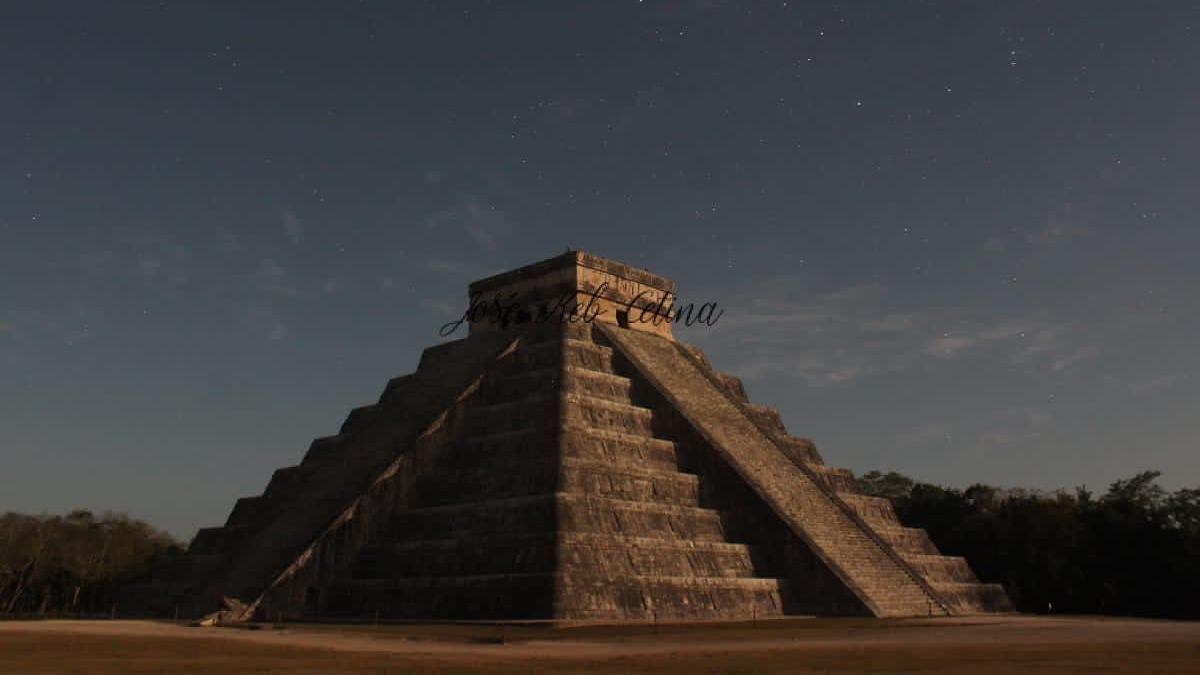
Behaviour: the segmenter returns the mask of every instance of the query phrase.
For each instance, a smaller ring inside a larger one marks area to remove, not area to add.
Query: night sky
[[[676,329],[680,339],[702,346],[717,369],[743,376],[752,401],[778,407],[792,433],[812,437],[833,466],[892,470],[941,484],[1099,488],[1143,469],[1159,469],[1168,488],[1200,485],[1197,253],[1200,249],[1200,4],[1193,2],[776,2],[616,0],[585,2],[43,2],[5,2],[0,19],[0,510],[60,513],[75,507],[122,510],[182,536],[224,521],[237,496],[259,494],[275,468],[298,463],[312,438],[335,433],[350,408],[375,401],[389,378],[411,371],[443,323],[463,313],[468,282],[577,247],[676,279],[683,301],[718,302],[726,311],[716,325]]]

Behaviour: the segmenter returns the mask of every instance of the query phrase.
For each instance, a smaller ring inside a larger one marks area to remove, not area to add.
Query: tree
[[[181,543],[143,522],[130,519],[124,515],[107,513],[99,517],[86,510],[76,510],[64,516],[34,516],[12,513],[0,517],[0,612],[10,613],[23,612],[46,613],[103,611],[119,586],[148,573],[150,566],[163,557],[181,552]]]
[[[915,483],[912,479],[893,471],[883,474],[878,471],[870,471],[857,478],[859,491],[867,495],[887,498],[894,501],[908,497]]]
[[[1103,498],[1104,502],[1133,511],[1138,511],[1149,514],[1154,512],[1162,506],[1166,498],[1166,492],[1155,482],[1161,473],[1157,471],[1144,471],[1128,479],[1118,480],[1111,484],[1109,491]]]
[[[1084,488],[1049,493],[976,484],[962,490],[917,482],[899,474],[871,471],[859,480],[866,493],[891,498],[904,525],[925,529],[943,554],[965,556],[981,580],[1002,582],[1019,610],[1094,613],[1200,618],[1200,490],[1184,489],[1171,494],[1157,484],[1158,471],[1147,471],[1114,482],[1099,500]]]
[[[1183,529],[1190,537],[1200,537],[1200,489],[1182,489],[1167,497],[1165,506],[1169,520],[1174,526]]]

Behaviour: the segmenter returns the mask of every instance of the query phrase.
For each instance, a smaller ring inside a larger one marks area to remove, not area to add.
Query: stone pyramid
[[[415,373],[391,380],[377,403],[353,410],[337,434],[315,440],[299,465],[276,470],[262,495],[239,499],[224,526],[200,530],[184,556],[162,570],[144,596],[159,613],[202,614],[218,608],[224,596],[238,599],[259,619],[635,619],[745,618],[790,615],[927,616],[1012,610],[1001,586],[979,582],[963,558],[940,555],[924,531],[901,526],[888,500],[857,494],[851,472],[826,465],[810,441],[789,435],[775,410],[750,403],[738,378],[716,372],[698,349],[674,341],[670,324],[643,310],[669,306],[675,285],[666,278],[582,252],[571,252],[471,284],[472,315],[467,337],[426,349]]]

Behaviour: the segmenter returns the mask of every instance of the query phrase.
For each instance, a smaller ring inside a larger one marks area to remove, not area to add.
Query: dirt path
[[[836,649],[859,650],[871,647],[1001,646],[1005,645],[1060,644],[1177,643],[1200,646],[1200,622],[1172,622],[1128,619],[1016,617],[992,617],[975,619],[909,620],[873,627],[860,623],[820,622],[809,627],[800,622],[777,626],[763,623],[733,637],[700,625],[679,627],[674,635],[639,635],[636,627],[611,635],[571,635],[570,628],[563,629],[551,639],[510,639],[501,644],[483,644],[480,640],[453,636],[435,637],[436,627],[420,635],[408,635],[401,630],[324,627],[248,630],[188,627],[147,621],[56,621],[0,622],[0,633],[15,632],[50,634],[224,641],[359,653],[436,657],[440,659],[493,660],[537,658],[541,659],[588,660],[621,656],[755,652],[774,650]]]

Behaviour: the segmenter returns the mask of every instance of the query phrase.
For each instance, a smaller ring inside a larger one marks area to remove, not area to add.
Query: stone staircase
[[[1001,585],[979,582],[963,557],[941,555],[925,531],[901,526],[890,500],[858,494],[856,480],[849,470],[826,465],[809,440],[790,436],[776,410],[750,402],[739,379],[731,375],[716,373],[698,349],[678,344],[679,350],[691,358],[700,371],[706,371],[711,382],[739,407],[764,436],[768,437],[792,462],[827,492],[831,502],[841,502],[853,512],[852,523],[872,538],[916,578],[928,597],[925,608],[933,612],[931,600],[935,600],[943,612],[958,614],[1013,611],[1011,603]],[[836,561],[848,560],[851,566],[861,560],[872,560],[869,556],[856,555],[848,557],[844,546],[838,546]],[[906,607],[899,607],[899,613],[920,613],[922,606],[919,601]],[[628,336],[630,341],[653,342],[643,336]],[[689,372],[680,363],[675,372]],[[702,382],[697,381],[692,386],[703,389]]]
[[[653,336],[601,325],[599,329],[684,419],[793,532],[876,616],[946,615],[952,611],[939,592],[892,547],[863,522],[862,516],[840,498],[837,488],[851,485],[847,472],[816,466],[816,462],[799,461],[782,451],[775,438],[787,435],[774,411],[739,401],[729,379],[714,377],[696,350]]]
[[[390,380],[377,403],[353,409],[336,435],[314,439],[300,464],[276,470],[261,495],[238,499],[223,526],[199,529],[185,555],[157,569],[147,587],[129,587],[129,606],[140,612],[162,615],[199,616],[221,608],[222,595],[252,600],[344,509],[359,496],[374,477],[394,458],[399,448],[409,446],[423,429],[452,403],[479,373],[515,338],[509,334],[449,342],[424,350],[416,372]]]
[[[955,614],[969,614],[991,612],[1013,612],[1011,602],[1000,584],[979,582],[964,557],[941,555],[924,530],[902,527],[890,501],[883,498],[862,495],[855,492],[854,484],[830,486],[877,534],[891,545],[900,557],[912,568],[936,591],[943,602]]]
[[[936,592],[943,605],[954,614],[967,614],[1015,611],[1001,584],[980,583],[963,557],[941,555],[924,530],[902,527],[890,500],[859,494],[856,479],[849,470],[826,465],[814,449],[810,451],[793,454],[793,460],[802,465],[857,514],[863,523],[881,539]],[[741,383],[735,376],[720,374],[718,379],[732,397],[743,403],[758,426],[779,445],[812,445],[808,440],[789,436],[777,411],[771,408],[750,403]],[[706,368],[708,363],[696,349],[691,352]]]

